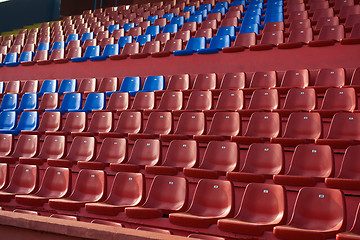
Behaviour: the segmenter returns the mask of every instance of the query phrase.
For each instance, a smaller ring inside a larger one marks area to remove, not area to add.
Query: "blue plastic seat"
[[[18,57],[18,53],[7,53],[6,58],[5,56],[4,62],[5,66],[18,66],[19,64],[18,60],[17,62]]]
[[[66,41],[66,45],[69,45],[67,44],[71,41],[79,40],[79,35],[77,34],[69,34],[69,36],[68,36]]]
[[[245,25],[256,24],[260,24],[261,22],[260,15],[254,14],[256,15],[249,15],[251,14],[247,15],[243,18],[242,22],[243,26],[245,23]]]
[[[4,92],[5,84],[4,82],[0,82],[0,93],[3,93]]]
[[[177,24],[180,29],[183,25],[185,21],[185,20],[184,16],[180,16],[182,17],[173,17],[170,22],[170,24]]]
[[[247,10],[258,9],[258,8],[263,9],[263,3],[253,2],[250,1],[249,5],[247,7],[246,6]]]
[[[245,0],[235,0],[229,5],[232,6],[237,6],[241,5],[245,6]]]
[[[206,11],[210,12],[212,8],[211,4],[203,4],[199,6],[198,10],[208,10]]]
[[[226,1],[222,2],[217,2],[214,8],[219,8],[224,7],[226,10],[226,12],[229,8],[229,3]]]
[[[38,97],[40,97],[45,93],[54,93],[56,92],[58,83],[57,80],[44,80],[41,87],[40,91],[37,93]]]
[[[135,27],[135,23],[125,23],[123,26],[123,27],[126,33],[127,32],[131,29],[129,28],[131,28]]]
[[[48,42],[44,43],[39,43],[38,48],[37,46],[37,51],[49,50],[50,48],[50,43]]]
[[[189,13],[194,14],[196,9],[195,10],[195,6],[186,6],[183,10],[183,12],[191,12]]]
[[[149,26],[146,28],[145,35],[150,34],[153,40],[156,36],[156,35],[160,33],[160,26],[158,25],[154,25],[156,26]]]
[[[68,112],[72,110],[77,110],[81,109],[82,103],[82,97],[81,93],[66,93],[62,101],[61,105],[59,109],[47,109],[44,111],[56,112],[60,112],[63,114]]]
[[[37,95],[36,93],[25,93],[22,97],[19,107],[14,111],[18,114],[19,114],[24,110],[30,110],[37,109],[38,104],[38,100]]]
[[[186,46],[185,50],[182,50],[174,51],[173,55],[178,56],[191,55],[201,49],[205,49],[206,45],[206,41],[205,37],[201,37],[197,38],[190,38]]]
[[[176,24],[168,24],[164,26],[163,33],[176,33],[178,30],[178,25]]]
[[[39,120],[38,112],[34,111],[24,111],[26,112],[22,112],[17,127],[13,129],[9,130],[1,130],[0,128],[0,134],[12,134],[16,136],[22,131],[32,131],[37,129]]]
[[[215,8],[211,10],[211,13],[218,13],[219,12],[223,15],[225,15],[226,11],[225,7],[217,7],[219,8]]]
[[[22,52],[19,59],[19,63],[24,62],[31,62],[33,60],[33,56],[34,56],[33,52]]]
[[[90,60],[93,61],[100,61],[105,60],[111,56],[112,55],[118,55],[119,53],[119,45],[117,44],[109,44],[105,46],[103,53],[101,56],[94,56],[90,57]]]
[[[274,13],[272,14],[267,14],[265,15],[265,19],[263,24],[259,26],[261,30],[262,29],[263,29],[266,23],[273,22],[283,22],[284,18],[283,17],[283,13]]]
[[[205,9],[203,10],[199,10],[195,11],[195,15],[201,15],[202,16],[202,20],[207,18],[208,13],[209,11]],[[188,22],[190,21],[189,19]]]
[[[145,81],[143,88],[141,91],[142,92],[153,92],[157,90],[164,90],[165,84],[165,80],[164,76],[160,75],[162,76],[148,76]],[[137,92],[141,92],[139,91],[130,91],[130,96],[135,96]]]
[[[166,21],[171,21],[173,17],[175,17],[174,13],[166,13],[168,14],[164,14],[162,17],[162,18],[166,18],[168,20]]]
[[[192,22],[201,23],[203,19],[203,16],[200,14],[193,14],[195,15],[191,15],[188,20],[188,22]]]
[[[259,8],[255,8],[257,9],[252,9],[248,10],[245,12],[245,16],[249,16],[260,15],[262,14],[262,10]]]
[[[210,48],[202,49],[198,50],[198,54],[205,54],[218,53],[219,49],[220,51],[225,47],[230,47],[231,43],[230,36],[228,35],[223,35],[221,36],[214,36],[211,40],[209,47]]]
[[[133,37],[131,36],[122,36],[124,37],[120,37],[118,41],[118,46],[119,44],[120,49],[122,49],[126,43],[132,43],[133,41]]]
[[[243,24],[240,29],[240,32],[238,33],[251,33],[255,32],[257,35],[259,32],[259,25],[257,24],[251,24],[247,25]]]
[[[0,131],[5,130],[9,130],[13,129],[16,125],[17,119],[17,115],[15,111],[4,111],[0,113]]]
[[[136,38],[136,42],[137,42],[141,45],[139,46],[143,46],[146,42],[150,42],[152,38],[150,34],[146,34],[144,35],[140,35]]]
[[[17,108],[18,104],[18,95],[16,94],[5,94],[3,97],[0,107],[0,111],[4,111],[5,110],[9,111],[14,110]]]
[[[89,93],[87,97],[83,108],[82,109],[72,110],[67,111],[70,112],[82,112],[91,113],[93,109],[94,110],[102,110],[105,108],[106,104],[106,102],[105,93]]]
[[[112,91],[106,92],[106,96],[110,97],[112,93],[122,92],[139,91],[140,91],[141,83],[141,78],[139,77],[125,77],[123,80],[119,91]]]
[[[153,25],[156,19],[160,18],[159,17],[158,15],[153,15],[148,17],[147,17],[146,21],[150,21],[151,23],[151,25]]]
[[[232,42],[233,41],[234,41],[236,37],[236,28],[234,26],[231,26],[227,27],[221,27],[219,28],[216,36],[220,36],[229,35]]]
[[[93,39],[94,37],[94,33],[92,32],[88,33],[83,33],[83,34],[80,40],[81,44],[82,44],[88,39]]]
[[[72,62],[82,62],[87,61],[90,57],[95,56],[100,56],[100,46],[98,45],[96,46],[89,46],[87,47],[85,52],[84,57],[76,57],[71,59]]]
[[[108,28],[109,33],[112,34],[114,30],[119,30],[120,28],[120,24],[116,24],[114,25],[110,25]]]
[[[59,95],[61,95],[67,92],[75,92],[76,90],[77,84],[77,80],[75,79],[65,79],[63,80],[62,80],[58,91]]]
[[[64,49],[65,47],[65,42],[63,41],[59,41],[61,42],[54,42],[53,47],[52,45],[51,51],[57,49]]]

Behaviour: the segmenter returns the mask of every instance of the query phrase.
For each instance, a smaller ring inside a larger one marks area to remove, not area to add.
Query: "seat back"
[[[100,46],[98,45],[96,46],[88,46],[85,51],[84,56],[87,60],[88,59],[93,56],[100,56]]]
[[[18,109],[17,107],[17,111],[20,112],[26,109],[36,109],[38,104],[38,99],[36,93],[25,93],[22,97],[19,107]]]
[[[148,165],[152,166],[154,165],[159,161],[161,153],[161,145],[159,140],[157,139],[140,139],[136,140],[132,150],[132,152],[128,162],[130,164],[143,165],[141,166]]]
[[[94,92],[96,88],[96,78],[83,78],[80,83],[77,91],[81,93],[88,92]]]
[[[95,139],[94,137],[90,137],[76,136],[73,140],[67,155],[64,159],[71,161],[88,161],[93,159],[95,155],[95,148],[96,144]]]
[[[309,84],[309,73],[307,69],[300,69],[298,70],[287,70],[282,78],[281,87],[291,87],[291,88],[295,87],[300,88],[304,88],[308,86]]]
[[[66,133],[79,132],[83,132],[85,128],[87,119],[86,114],[85,112],[69,112],[66,119],[63,127],[61,131]]]
[[[290,114],[284,133],[283,137],[289,138],[310,139],[317,139],[321,137],[322,135],[322,124],[321,117],[319,113],[299,112],[294,112]]]
[[[277,109],[279,100],[278,97],[278,93],[276,89],[256,89],[253,93],[249,104],[248,109],[249,109],[270,110]]]
[[[40,97],[41,96],[45,93],[55,93],[57,89],[57,80],[44,80],[42,84],[41,88],[39,92]]]
[[[112,112],[96,112],[94,113],[93,113],[87,132],[96,133],[94,134],[99,133],[110,132],[112,128],[113,122],[113,116]]]
[[[175,131],[175,134],[194,135],[202,135],[205,131],[206,126],[205,123],[205,115],[201,112],[185,112],[180,115],[180,116],[177,127]]]
[[[241,89],[245,87],[245,73],[243,72],[239,72],[235,73],[226,73],[223,77],[221,82],[220,89],[231,89],[235,90],[237,89]]]
[[[140,110],[153,109],[155,105],[155,96],[154,92],[137,92],[133,101],[132,108],[134,110]]]
[[[172,116],[171,112],[151,112],[148,119],[146,126],[144,130],[144,133],[157,134],[168,134],[171,132],[172,128]]]
[[[69,198],[69,199],[77,201],[81,201],[96,202],[104,198],[106,189],[106,175],[104,171],[98,170],[82,169],[79,173],[75,183],[74,189]]]
[[[207,46],[206,45],[205,37],[198,37],[194,38],[190,38],[186,46],[186,50],[198,51],[199,49],[203,49]]]
[[[190,95],[185,109],[188,110],[207,110],[211,109],[212,103],[212,93],[209,91],[192,91]]]
[[[325,110],[340,111],[353,111],[356,107],[357,100],[356,93],[354,88],[328,88],[325,94],[321,108],[321,109]]]
[[[206,74],[198,74],[195,79],[194,81],[193,88],[191,89],[198,90],[209,90],[214,89],[216,88],[217,78],[216,73],[210,73]]]
[[[0,189],[3,189],[6,185],[7,187],[9,175],[8,170],[8,165],[5,163],[0,163]]]
[[[250,84],[250,88],[272,88],[276,87],[277,78],[276,73],[275,71],[269,71],[265,72],[255,72],[252,77]]]
[[[75,92],[76,90],[77,84],[77,80],[75,79],[66,79],[62,80],[60,85],[59,88],[58,93],[61,95],[67,92]]]
[[[138,91],[140,90],[141,84],[141,78],[139,77],[125,77],[122,82],[120,89],[121,92]]]
[[[59,109],[59,111],[63,111],[76,110],[80,109],[82,104],[82,97],[81,93],[66,93],[64,96],[63,100]]]
[[[104,77],[101,81],[100,83],[97,91],[99,92],[116,91],[117,89],[118,81],[117,77]]]
[[[71,188],[71,173],[69,169],[68,168],[54,167],[48,167],[45,171],[39,190],[35,193],[37,196],[53,198],[61,198],[67,195],[69,192]]]
[[[3,97],[0,108],[1,111],[6,110],[15,110],[17,108],[18,102],[18,95],[16,94],[5,94]]]
[[[243,107],[244,103],[244,99],[243,92],[240,90],[225,90],[220,93],[217,104],[215,108],[215,109],[220,110],[234,111],[241,110]]]
[[[334,116],[331,122],[329,132],[327,138],[330,139],[338,139],[359,140],[360,138],[360,113],[345,113],[339,112],[334,115]]]
[[[38,139],[37,135],[20,135],[16,145],[14,151],[11,155],[11,157],[15,158],[24,157],[30,158],[34,156],[37,152],[38,146]]]
[[[32,131],[37,129],[39,123],[39,119],[38,112],[34,111],[25,111],[21,114],[17,127],[13,130],[15,130],[15,133],[13,134],[17,135],[21,131]]]
[[[204,155],[203,159],[199,167],[201,169],[206,169],[221,172],[233,171],[237,168],[239,160],[239,154],[237,144],[233,142],[215,141],[211,141],[207,146]]]
[[[159,110],[169,111],[172,110],[179,110],[182,108],[183,102],[183,93],[179,91],[165,91],[162,96],[158,107]]]
[[[326,69],[321,69],[318,73],[314,86],[334,87],[340,87],[344,85],[345,83],[345,70],[342,68],[330,68]]]
[[[213,117],[208,134],[209,135],[231,136],[235,136],[241,133],[241,120],[239,114],[236,112],[216,112]]]
[[[349,146],[346,150],[343,159],[339,174],[338,174],[337,178],[352,179],[360,179],[360,166],[359,161],[356,160],[360,153],[360,145],[356,145],[352,146]]]
[[[198,152],[197,148],[198,148],[196,141],[192,140],[174,140],[172,141],[171,141],[166,155],[164,161],[162,165],[165,166],[170,166],[180,168],[190,168],[194,166],[197,162],[198,158]]]
[[[316,106],[317,100],[315,89],[311,88],[302,89],[298,88],[291,88],[288,92],[286,96],[284,104],[283,109],[290,109],[296,111],[305,111],[314,110]]]
[[[111,138],[109,137],[104,139],[101,145],[99,152],[95,161],[96,161],[104,163],[119,163],[123,162],[126,158],[127,150],[127,142],[125,138]]]
[[[145,81],[142,91],[148,92],[152,92],[156,90],[163,90],[165,86],[165,80],[164,76],[148,76]]]
[[[189,87],[189,75],[187,74],[178,74],[176,75],[172,75],[169,80],[168,83],[167,90],[187,90]]]
[[[42,97],[39,106],[38,110],[52,109],[56,109],[58,105],[58,93],[45,93]]]
[[[27,80],[24,85],[22,90],[21,93],[36,93],[38,90],[38,85],[39,81],[37,80]]]
[[[47,135],[44,140],[42,147],[38,156],[38,158],[47,159],[57,159],[62,158],[65,152],[65,144],[66,146],[65,136],[55,135]]]
[[[36,190],[38,183],[38,169],[36,165],[20,164],[16,165],[13,173],[10,180],[9,185],[4,191],[9,193],[24,194],[29,194],[33,192]]]
[[[115,92],[117,93],[113,93],[110,97],[108,103],[106,107],[106,110],[111,111],[124,110],[128,109],[129,105],[129,94],[126,92]]]
[[[0,134],[0,156],[3,157],[9,155],[11,153],[13,146],[13,135],[11,134]],[[1,183],[0,185],[1,187]]]
[[[142,117],[141,112],[137,111],[125,111],[120,114],[115,131],[117,133],[125,134],[127,136],[128,133],[139,133],[142,128]]]
[[[105,93],[89,93],[87,97],[83,108],[82,111],[84,111],[88,113],[92,111],[93,110],[101,110],[105,108],[106,104]]]
[[[3,130],[10,130],[14,128],[16,126],[17,120],[16,112],[14,111],[4,111],[0,112],[0,129]]]

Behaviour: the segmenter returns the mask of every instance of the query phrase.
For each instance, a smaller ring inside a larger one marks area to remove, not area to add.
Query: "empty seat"
[[[210,73],[206,74],[198,74],[195,79],[191,90],[188,91],[197,90],[211,90],[216,88],[217,78],[217,77],[216,73]]]
[[[265,182],[266,179],[272,179],[272,175],[282,174],[284,169],[284,154],[282,146],[280,144],[268,143],[252,143],[247,152],[244,165],[242,169],[238,172],[227,172],[226,176],[229,180],[233,181],[248,182]]]
[[[161,97],[161,99],[158,106],[156,110],[148,110],[151,111],[167,111],[178,110],[182,109],[183,101],[183,92],[179,91],[164,91]]]
[[[15,111],[4,111],[0,112],[0,130],[9,130],[13,129],[16,125],[17,117]]]
[[[63,157],[63,156],[65,152],[65,144],[66,146],[65,137],[63,136],[46,136],[43,143],[42,147],[38,155],[36,156],[29,157],[25,156],[19,158],[20,163],[26,164],[41,165],[45,162],[50,158],[55,159]]]
[[[333,45],[337,42],[339,42],[343,39],[345,38],[345,30],[343,25],[338,25],[336,26],[323,26],[320,31],[319,35],[318,40],[312,41],[309,42],[309,46],[312,47],[326,46]]]
[[[16,94],[5,94],[3,97],[1,102],[0,111],[4,111],[4,110],[8,111],[15,110],[17,108],[18,104],[18,95]]]
[[[0,189],[4,189],[7,186],[9,177],[9,169],[8,164],[4,163],[0,163]]]
[[[263,50],[267,50],[271,49],[279,44],[284,42],[284,40],[283,31],[275,31],[271,32],[264,32],[262,37],[260,41],[260,44],[256,45],[250,46],[250,50],[254,51]]]
[[[99,150],[99,152],[96,158],[92,161],[78,161],[77,164],[79,168],[98,169],[103,169],[108,166],[109,166],[110,163],[121,163],[125,161],[127,152],[127,142],[125,138],[114,138],[108,137],[103,140],[103,141]]]
[[[118,81],[117,77],[106,77],[102,78],[98,88],[96,92],[101,93],[109,92],[118,90],[117,89],[118,83]],[[87,93],[89,93],[88,91]]]
[[[225,53],[234,52],[239,52],[244,50],[244,49],[256,44],[256,35],[253,31],[252,33],[242,33],[237,35],[235,40],[232,46],[223,48],[223,52]]]
[[[286,92],[291,88],[295,88],[293,87],[299,88],[303,88],[308,87],[309,83],[309,71],[306,69],[300,69],[296,70],[287,70],[284,75],[282,79],[280,87],[279,86],[278,91],[285,92]]]
[[[15,108],[15,112],[18,114],[21,114],[22,111],[27,110],[35,110],[37,107],[38,103],[38,99],[36,93],[26,93],[22,96],[21,101],[19,106],[16,110]]]
[[[51,208],[72,211],[76,211],[85,206],[86,203],[92,202],[96,202],[104,199],[105,195],[105,190],[106,176],[105,171],[95,170],[82,169],[79,173],[74,186],[74,189],[69,197],[60,199],[49,199],[49,205]]]
[[[316,113],[298,112],[294,112],[290,114],[284,133],[282,137],[272,138],[271,142],[284,144],[282,145],[287,146],[295,146],[302,143],[313,143],[319,138],[321,138],[322,134],[322,123],[321,119],[320,114]]]
[[[83,57],[75,57],[71,58],[71,61],[74,62],[82,62],[87,61],[91,57],[96,56],[100,56],[100,46],[98,45],[96,46],[88,46],[86,49]]]
[[[72,112],[68,113],[64,123],[61,130],[56,130],[56,128],[52,129],[54,130],[45,131],[45,134],[50,135],[65,135],[65,136],[75,132],[81,132],[85,130],[86,123],[87,119],[86,114],[85,112]]]
[[[308,44],[309,42],[313,40],[313,32],[312,28],[300,28],[298,29],[294,29],[291,31],[288,39],[287,42],[278,44],[278,46],[276,46],[280,49],[297,48],[298,48],[302,47],[304,44]]]
[[[66,156],[64,156],[61,158],[53,159],[49,158],[48,157],[47,162],[49,166],[70,167],[75,164],[79,161],[89,161],[93,159],[95,155],[95,139],[92,137],[90,137],[76,136],[73,140],[69,150]]]
[[[101,56],[90,56],[90,60],[93,61],[100,61],[105,60],[111,56],[114,55],[118,55],[119,53],[119,45],[117,44],[107,44],[105,47]]]
[[[77,92],[81,93],[90,92],[94,92],[96,88],[96,78],[83,78],[80,82],[78,87]]]
[[[185,111],[195,111],[210,110],[210,109],[212,105],[212,95],[211,91],[192,91],[190,94],[188,101],[184,110],[181,110],[173,111],[174,114],[180,114]]]
[[[273,231],[276,237],[283,239],[317,239],[334,238],[337,233],[345,230],[345,222],[346,216],[344,196],[340,190],[321,188],[302,188],[298,193],[291,219],[287,225],[276,226]]]
[[[163,51],[161,51],[157,53],[152,53],[152,57],[163,57],[168,56],[175,51],[178,51],[183,49],[183,40],[181,39],[170,39],[166,41]]]
[[[332,150],[330,146],[323,145],[305,144],[299,144],[295,149],[289,170],[285,175],[273,175],[273,181],[278,184],[286,185],[299,186],[312,186],[316,185],[316,183],[324,181],[324,178],[333,176],[334,169],[334,159]]]
[[[58,93],[60,96],[67,92],[75,92],[77,87],[77,80],[75,79],[65,79],[63,80],[62,80],[60,85],[59,88]]]
[[[245,86],[245,73],[243,72],[237,72],[233,73],[225,73],[221,81],[220,87],[219,89],[221,90],[213,90],[213,92],[226,90],[231,89],[229,90],[234,90],[243,89]]]
[[[198,135],[194,136],[195,140],[203,142],[207,142],[215,140],[228,140],[233,136],[235,136],[241,133],[241,119],[238,113],[236,112],[218,112],[214,114],[208,133],[205,135]]]
[[[0,128],[0,133],[3,133],[12,134],[16,136],[22,131],[31,131],[35,130],[38,126],[39,117],[37,112],[33,111],[26,111],[21,114],[18,124],[16,127],[16,128],[8,130],[1,130]]]
[[[206,44],[205,41],[205,37],[199,37],[195,38],[190,38],[186,46],[185,50],[180,50],[174,51],[174,55],[176,56],[187,55],[191,55],[196,52],[200,49],[204,49]]]
[[[360,174],[358,161],[356,160],[360,150],[359,145],[355,145],[357,146],[351,146],[346,149],[343,159],[339,174],[338,174],[336,178],[331,178],[333,177],[327,178],[325,179],[325,183],[327,187],[343,189],[356,190],[358,190],[360,185],[359,186],[360,178]]]
[[[8,185],[4,190],[0,191],[0,202],[8,202],[12,199],[18,194],[30,194],[37,190],[38,184],[38,169],[36,165],[17,164],[19,165],[16,165]]]
[[[69,109],[68,112],[83,112],[90,113],[94,110],[100,110],[104,109],[106,104],[105,93],[100,93],[94,92],[96,93],[90,93],[88,94],[83,108],[81,109]]]
[[[165,80],[164,76],[160,75],[158,76],[150,76],[146,77],[144,84],[144,85],[141,91],[131,91],[129,92],[131,96],[135,96],[138,92],[152,92],[158,90],[163,90],[165,86]]]
[[[126,163],[110,163],[110,167],[113,171],[132,172],[137,172],[146,165],[152,166],[157,164],[160,158],[161,152],[161,145],[159,139],[140,139],[136,140],[132,150],[132,152]]]
[[[252,77],[251,80],[249,88],[257,89],[262,88],[272,88],[276,87],[277,76],[275,71],[267,71],[265,72],[255,72]]]
[[[286,223],[286,215],[287,211],[286,202],[286,192],[284,188],[285,187],[269,184],[250,183],[247,186],[243,195],[239,211],[235,217],[235,218],[217,220],[217,227],[224,231],[250,235],[256,235],[258,236],[263,235],[264,231],[270,231],[277,225]]]
[[[27,80],[24,85],[21,91],[21,94],[30,93],[36,93],[38,90],[38,85],[39,81],[35,80]]]
[[[41,206],[45,203],[47,203],[50,198],[61,198],[67,195],[70,189],[71,183],[71,174],[70,170],[66,168],[48,167],[45,172],[40,186],[38,191],[33,194],[27,195],[16,195],[15,198],[16,202],[23,205],[34,206]]]
[[[112,132],[106,132],[99,133],[99,137],[103,138],[110,137],[127,137],[129,133],[139,133],[142,128],[142,116],[141,112],[137,111],[123,111],[122,113],[121,111],[115,130]]]
[[[349,240],[356,239],[360,237],[359,227],[360,219],[360,204],[357,210],[354,222],[351,229],[349,231],[340,233],[336,235],[336,240]]]
[[[186,209],[187,205],[188,195],[187,197],[188,191],[187,181],[185,178],[169,176],[156,176],[153,181],[150,188],[147,199],[143,205],[139,207],[129,207],[125,208],[125,212],[128,217],[133,218],[157,218],[161,217],[166,214],[183,211]],[[171,191],[171,195],[167,194]]]
[[[12,152],[14,143],[13,142],[13,135],[9,134],[0,134],[0,157],[3,157],[8,155]],[[1,183],[0,185],[1,186]],[[1,187],[0,188],[1,190]]]
[[[41,87],[39,92],[38,93],[38,97],[40,97],[44,95],[46,93],[55,93],[57,91],[58,81],[56,80],[44,80]]]
[[[180,115],[180,116],[177,127],[174,132],[174,134],[160,134],[160,139],[164,141],[170,141],[176,139],[192,139],[194,135],[202,135],[205,130],[205,117],[203,113],[199,112],[185,112]]]
[[[359,32],[360,26],[360,21],[357,23],[355,23],[352,29],[349,37],[341,40],[341,44],[345,45],[352,44],[358,44],[360,41],[360,36]],[[358,16],[360,16],[360,14],[355,15]],[[351,14],[350,16],[352,16]],[[360,17],[359,18],[360,20]]]
[[[346,84],[345,83],[345,70],[342,68],[322,68],[318,73],[314,86],[315,90],[319,91],[320,92],[325,92],[327,88],[332,87],[341,87]]]
[[[152,42],[147,42],[145,43],[141,53],[135,54],[130,55],[130,58],[135,59],[140,58],[144,58],[151,55],[153,53],[160,52],[161,44],[161,42],[159,41],[150,41]]]
[[[98,203],[86,203],[85,206],[86,211],[91,213],[103,215],[107,215],[116,216],[120,212],[124,211],[125,207],[134,206],[141,204],[144,200],[145,194],[145,184],[143,175],[140,173],[125,173],[117,173],[113,182],[108,198],[104,202]]]
[[[170,222],[177,225],[206,228],[215,223],[219,219],[227,217],[233,213],[233,188],[231,182],[227,181],[219,180],[206,179],[202,179],[198,182],[191,205],[191,207],[184,213],[170,213],[169,218]]]
[[[172,114],[169,112],[151,112],[144,130],[142,133],[129,133],[128,138],[134,140],[134,139],[143,138],[155,138],[159,136],[161,134],[167,134],[171,132],[172,128]]]
[[[204,154],[204,156],[200,165],[198,168],[191,168],[185,167],[183,170],[184,175],[189,177],[206,178],[217,178],[221,175],[224,175],[227,171],[231,172],[237,168],[239,160],[239,154],[237,144],[232,142],[216,141],[211,141],[208,145]]]
[[[316,144],[326,145],[330,145],[337,148],[345,148],[349,146],[349,145],[353,145],[357,144],[360,139],[360,113],[353,113],[337,112],[332,119],[327,137],[324,139],[317,139]]]
[[[60,112],[63,114],[69,112],[73,110],[78,110],[81,108],[82,102],[82,94],[80,93],[66,93],[62,101],[60,108],[56,109],[47,109],[44,111],[49,112]]]

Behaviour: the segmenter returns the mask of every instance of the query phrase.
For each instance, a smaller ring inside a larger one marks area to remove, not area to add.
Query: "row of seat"
[[[217,178],[225,175],[230,181],[249,182],[263,182],[268,179],[273,179],[273,183],[292,186],[314,186],[320,182],[325,182],[327,187],[351,190],[359,190],[360,171],[356,158],[360,150],[358,145],[351,146],[346,149],[341,169],[336,178],[334,178],[334,157],[331,147],[327,145],[301,144],[296,146],[288,172],[284,176],[285,163],[282,144],[276,143],[252,143],[247,152],[244,165],[239,171],[239,150],[236,143],[223,141],[210,141],[201,160],[198,157],[198,146],[196,140],[172,140],[162,162],[162,146],[158,139],[137,139],[132,148],[131,154],[128,153],[128,145],[125,138],[113,137],[107,137],[103,140],[98,154],[96,156],[96,138],[77,135],[73,140],[68,152],[65,151],[66,145],[65,135],[46,135],[40,151],[38,145],[38,136],[21,134],[13,152],[12,148],[12,139],[11,135],[2,134],[1,143],[3,144],[0,161],[12,164],[18,162],[25,164],[45,165],[63,167],[71,167],[76,165],[81,169],[103,169],[107,167],[116,172],[138,172],[144,168],[147,174],[162,175],[176,175],[181,171],[186,177],[207,178]]]
[[[106,175],[103,171],[95,170],[83,170],[78,174],[73,191],[68,197],[62,198],[69,192],[70,176],[70,169],[49,167],[45,173],[40,189],[36,192],[38,181],[36,165],[16,165],[10,185],[0,193],[0,200],[4,202],[14,198],[20,204],[32,206],[40,206],[48,202],[51,209],[75,211],[83,207],[89,212],[94,214],[115,216],[121,212],[125,212],[126,216],[133,218],[158,218],[168,214],[170,222],[177,225],[206,228],[215,223],[223,231],[232,232],[256,236],[261,235],[266,231],[274,231],[275,236],[282,237],[292,237],[299,234],[306,239],[317,239],[322,236],[333,237],[338,233],[344,231],[346,226],[346,214],[345,199],[343,193],[339,190],[319,188],[303,188],[299,191],[293,211],[293,216],[287,225],[286,209],[287,211],[286,191],[282,186],[266,184],[250,183],[246,188],[241,201],[241,207],[233,219],[234,213],[234,190],[230,181],[202,179],[197,184],[190,208],[187,209],[188,193],[187,181],[182,177],[156,176],[152,182],[146,201],[145,198],[144,177],[138,173],[118,173],[114,180],[112,190],[106,199],[105,190]],[[320,221],[316,216],[320,215],[324,216]],[[49,179],[57,179],[57,181],[45,181]],[[309,223],[314,226],[309,228]],[[169,197],[168,192],[173,193]],[[357,233],[355,228],[352,232]],[[313,204],[308,204],[309,200]]]

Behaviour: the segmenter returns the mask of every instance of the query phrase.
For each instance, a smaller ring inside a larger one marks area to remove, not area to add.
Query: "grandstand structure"
[[[41,27],[21,30],[18,34],[0,37],[0,215],[0,232],[3,237],[15,239],[115,239],[183,239],[187,237],[202,239],[360,239],[360,63],[360,6],[358,0],[172,0],[128,5],[84,11],[81,15],[67,16],[58,21],[42,23]]]

